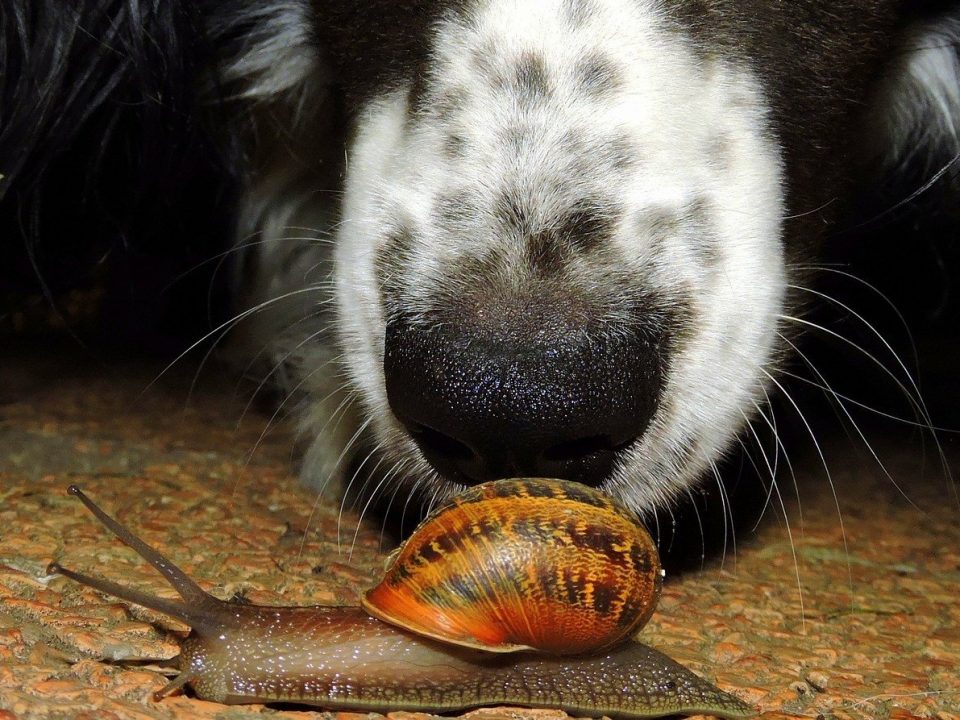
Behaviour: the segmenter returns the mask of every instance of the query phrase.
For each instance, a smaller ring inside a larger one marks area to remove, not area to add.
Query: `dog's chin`
[[[397,423],[387,422],[388,431],[381,434],[368,429],[356,435],[349,451],[349,459],[341,474],[343,480],[326,488],[333,496],[343,496],[345,505],[354,509],[364,518],[382,522],[406,533],[412,528],[411,522],[416,522],[431,510],[472,486],[494,478],[472,478],[459,473],[445,473],[431,465],[409,433]],[[599,478],[566,477],[594,487],[627,505],[631,505],[631,498],[623,492],[613,476]],[[554,477],[541,473],[517,470],[502,474],[502,478],[513,477]],[[317,488],[325,484],[306,467],[304,477]],[[314,447],[307,457],[324,455],[330,449]],[[645,514],[649,516],[653,508],[645,508]],[[343,456],[343,447],[338,452]]]
[[[405,451],[386,446],[370,431],[359,434],[340,474],[330,476],[331,482],[317,482],[321,479],[312,475],[309,467],[304,466],[303,477],[309,484],[324,491],[330,498],[355,512],[361,522],[369,522],[384,528],[398,540],[408,535],[430,510],[446,502],[466,489],[468,485],[443,476],[434,470],[417,451],[411,440]]]
[[[361,522],[367,522],[382,529],[388,542],[398,542],[407,536],[426,515],[469,487],[470,483],[461,478],[446,477],[431,467],[409,438],[408,452],[385,451],[370,433],[357,445],[346,473],[346,492],[337,500],[355,512]],[[708,556],[725,552],[733,527],[756,522],[764,494],[757,483],[759,476],[752,480],[737,473],[738,501],[735,507],[729,507],[727,494],[731,490],[721,487],[720,482],[705,485],[665,506],[645,508],[638,516],[654,536],[659,547],[664,566],[671,575],[701,568]],[[629,507],[632,499],[611,477],[593,485]],[[736,459],[728,458],[727,463],[735,463]]]

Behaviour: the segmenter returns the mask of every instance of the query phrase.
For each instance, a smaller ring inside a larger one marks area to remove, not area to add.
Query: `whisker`
[[[765,477],[746,444],[741,436],[737,435],[735,439],[742,451],[742,455],[749,463],[755,475],[760,481],[763,487],[768,493],[772,491],[772,489],[768,487],[765,481]],[[762,515],[766,508],[766,503],[764,509],[761,513]]]
[[[232,330],[234,325],[223,330],[216,338],[204,354],[195,372],[190,384],[188,391],[188,397],[192,397],[202,372],[213,353],[227,334]],[[320,306],[332,301],[332,298],[327,298],[316,304]],[[310,289],[319,290],[316,286],[310,286]]]
[[[690,505],[693,509],[695,516],[701,539],[700,564],[700,570],[704,570],[706,559],[706,534],[700,513],[691,486],[686,485],[684,491],[689,499]]]
[[[789,215],[785,215],[780,218],[785,221],[803,218],[817,213],[825,209],[836,202],[839,198],[836,196],[827,200],[817,207],[813,208],[813,209]]]
[[[771,473],[771,491],[776,495],[781,511],[793,561],[801,616],[801,632],[805,634],[805,616],[803,591],[799,560],[793,531],[786,504],[773,471],[773,468],[752,425],[744,414],[744,416],[762,454],[766,465]]]
[[[159,291],[163,294],[192,274],[212,263],[216,263],[216,269],[212,275],[212,279],[218,275],[224,261],[234,254],[265,245],[269,245],[281,242],[300,242],[333,246],[337,242],[328,232],[317,229],[294,227],[289,228],[309,232],[315,232],[319,235],[292,236],[288,235],[278,235],[254,240],[249,238],[264,234],[264,230],[257,230],[252,232],[244,239],[233,244],[230,248],[210,256],[177,274]],[[328,235],[328,237],[321,237],[320,233]]]
[[[917,345],[909,324],[905,317],[895,303],[876,286],[864,279],[854,274],[841,269],[827,265],[803,265],[799,264],[792,266],[798,269],[805,269],[820,272],[828,272],[850,280],[857,283],[871,291],[884,302],[897,317],[901,327],[906,334],[913,358],[914,369],[919,367],[919,358]],[[798,287],[799,291],[807,288]]]
[[[757,525],[759,525],[760,519],[765,515],[767,508],[771,505],[772,498],[777,486],[776,475],[766,452],[753,424],[744,412],[741,411],[741,415],[760,453],[766,467],[768,475],[770,479],[770,484],[766,488],[767,492],[764,505],[758,518]],[[754,465],[755,469],[760,472],[756,465]]]
[[[311,523],[321,500],[325,495],[327,486],[335,476],[337,467],[339,464],[339,458],[338,461],[321,483],[317,491],[317,495],[307,519],[307,528]],[[336,419],[335,427],[341,422],[346,411],[353,399],[353,393],[348,391],[343,399],[324,424],[324,429],[332,421]],[[340,458],[344,456],[350,447],[345,447],[341,453]],[[298,552],[302,555],[304,547],[305,537]],[[337,391],[333,391],[328,396],[332,395]]]
[[[260,446],[283,412],[289,400],[294,397],[297,391],[315,375],[325,368],[329,362],[318,366],[307,373],[294,385],[280,402],[266,422],[253,445],[247,453],[243,465],[244,469],[248,466]],[[341,386],[332,391],[319,402],[323,402],[338,392],[342,392],[345,388]],[[239,477],[234,486],[234,494],[239,490]],[[284,419],[290,415],[283,415]]]
[[[918,418],[924,421],[928,426],[932,426],[932,418],[927,409],[918,383],[887,340],[876,328],[859,313],[841,301],[824,293],[808,288],[798,286],[797,289],[811,293],[836,305],[852,315],[864,325],[873,335],[877,337],[905,375],[913,391],[913,396],[901,386],[906,397],[916,399],[915,403],[911,400]],[[950,485],[953,485],[950,469],[943,450],[935,433],[931,433],[946,477]],[[914,355],[915,364],[919,366],[915,344]],[[921,438],[925,458],[925,440]],[[913,344],[913,339],[908,330],[908,338]]]
[[[826,379],[808,356],[789,340],[781,335],[781,339],[790,345],[811,371],[815,373],[822,383],[822,387],[834,400],[852,426],[862,442],[866,447],[876,463],[887,478],[905,500],[916,509],[920,509],[912,501],[904,490],[896,481],[890,473],[843,402],[833,390]]]
[[[769,417],[757,403],[754,404],[758,412],[773,432],[776,443],[779,449],[787,466],[793,487],[794,487],[798,502],[798,510],[801,527],[803,527],[803,517],[802,508],[800,503],[799,488],[798,482],[790,456],[778,430],[776,420],[776,416],[770,396],[764,384],[760,383],[759,391],[763,394],[765,401],[765,405],[769,412]]]
[[[913,375],[903,362],[899,355],[893,348],[884,336],[862,315],[845,303],[827,294],[814,289],[790,284],[788,287],[810,293],[839,307],[853,316],[863,324],[873,335],[879,339],[894,360],[909,380],[913,389],[921,400],[919,388]]]
[[[355,444],[372,421],[372,417],[367,417],[359,426],[345,445],[343,449],[340,453],[331,470],[331,474],[337,471],[342,461],[350,452]],[[342,525],[344,513],[346,509],[346,502],[352,489],[352,485],[358,475],[355,473],[344,490],[342,496],[337,521],[337,545],[338,555],[342,555]]]
[[[676,534],[677,523],[673,507],[672,506],[667,508],[667,511],[671,521],[670,528],[671,528],[670,541],[667,549],[668,553],[673,547],[673,543],[675,542],[677,533]]]
[[[876,223],[885,218],[893,214],[902,208],[908,205],[927,192],[943,178],[960,160],[960,154],[953,157],[948,161],[921,186],[896,203],[885,210],[862,222],[852,227],[851,230],[857,230]]]
[[[367,493],[367,498],[366,502],[358,514],[358,519],[356,529],[353,536],[348,554],[348,561],[352,559],[353,555],[359,535],[360,529],[367,512],[377,497],[379,492],[385,481],[385,477],[381,479],[372,490]],[[383,443],[377,443],[367,454],[355,471],[353,476],[348,484],[349,487],[368,461],[382,449]],[[384,458],[381,453],[378,460],[370,472],[370,476],[375,473],[378,467],[383,463]]]
[[[919,429],[950,434],[960,434],[960,428],[951,428],[923,423],[886,412],[846,395],[808,378],[784,369],[778,369],[778,373],[829,393],[858,408],[889,420]]]
[[[804,525],[804,521],[799,486],[792,463],[779,435],[777,432],[775,423],[772,419],[772,410],[770,419],[757,403],[753,403],[758,414],[771,429],[774,434],[778,450],[777,451],[778,455],[782,452],[791,480],[797,502],[798,515],[801,532],[803,531]],[[759,525],[759,518],[752,531],[756,531]],[[768,493],[767,502],[769,502],[770,498]],[[763,389],[765,396],[767,391]],[[769,403],[769,397],[767,399]]]
[[[932,421],[915,382],[899,358],[878,332],[881,340],[889,349],[900,367],[906,374],[913,392],[905,386],[901,380],[875,356],[857,343],[830,329],[815,323],[795,317],[780,315],[781,319],[791,321],[820,331],[843,342],[852,347],[876,365],[896,384],[927,428],[932,427]],[[934,444],[937,449],[944,475],[950,485],[953,485],[953,475],[941,443],[934,432],[933,436]]]
[[[269,307],[274,304],[295,296],[315,292],[313,287],[295,289],[275,298],[264,301],[237,314],[206,333],[180,353],[161,370],[144,388],[137,397],[139,401],[170,369],[195,349],[210,338],[228,328],[232,327],[246,318]]]
[[[713,477],[717,485],[720,498],[723,521],[723,536],[720,568],[722,572],[727,557],[728,547],[728,534],[731,539],[733,547],[734,569],[735,574],[737,560],[735,522],[729,497],[718,467],[713,459],[709,457],[708,461]]]
[[[266,374],[260,380],[256,387],[252,392],[238,419],[238,424],[242,422],[256,398],[266,385],[269,380],[280,370],[293,355],[305,345],[327,334],[332,327],[332,323],[327,323],[315,331],[304,336],[303,339],[276,361]],[[285,390],[286,397],[290,397],[303,385],[306,377],[293,387]],[[320,367],[325,367],[332,363],[339,363],[344,356],[341,354],[324,361]],[[288,330],[311,318],[304,318],[289,326]],[[317,370],[313,369],[311,375]],[[269,348],[269,344],[263,347]]]
[[[842,342],[853,348],[878,367],[888,377],[895,383],[914,410],[916,415],[926,423],[928,420],[919,401],[915,397],[909,388],[885,365],[874,355],[857,343],[835,331],[822,325],[796,317],[781,315],[781,319],[793,322],[821,332]]]
[[[852,587],[853,589],[852,568],[850,562],[849,549],[843,516],[836,487],[821,445],[808,420],[793,397],[779,381],[767,369],[761,368],[761,372],[778,388],[793,408],[811,439],[825,473],[830,490],[834,500],[838,518],[847,566],[848,584],[851,590],[851,597],[853,596]]]
[[[417,495],[421,492],[420,487],[423,482],[422,476],[417,476],[417,477],[411,486],[408,493],[401,512],[400,523],[401,532],[406,529],[406,519],[410,504],[415,495]]]
[[[349,384],[343,384],[331,390],[320,402],[324,402],[338,393],[343,392],[344,396],[321,427],[314,432],[318,436],[324,435],[329,427],[331,435],[335,433],[347,415],[350,408],[357,396],[356,391],[351,388]],[[322,495],[326,495],[329,484],[336,478],[335,466],[321,482],[318,492]],[[342,457],[342,452],[337,464]]]
[[[432,493],[426,505],[426,509],[425,513],[427,516],[431,515],[434,511],[439,501],[439,497],[440,489],[438,485],[435,485]]]
[[[652,516],[654,523],[654,537],[656,538],[656,542],[659,547],[662,539],[659,518],[659,513],[653,511]]]
[[[393,485],[393,490],[384,513],[384,520],[388,517],[396,497],[401,489],[408,489],[407,501],[404,506],[404,513],[406,509],[406,505],[414,495],[420,481],[416,480],[412,484],[398,478],[405,472],[409,463],[409,458],[404,457],[395,462],[388,472],[384,476],[384,484],[389,483]],[[386,525],[384,521],[381,527],[378,546],[382,552]],[[401,531],[405,530],[402,517],[400,524]]]
[[[393,482],[393,478],[398,475],[400,466],[404,464],[406,460],[398,460],[384,475],[384,482],[390,482],[393,486],[393,490],[390,494],[390,496],[384,511],[384,521],[381,526],[378,543],[378,551],[382,553],[384,544],[384,538],[386,530],[386,520],[390,515],[399,490],[403,487],[403,482]]]

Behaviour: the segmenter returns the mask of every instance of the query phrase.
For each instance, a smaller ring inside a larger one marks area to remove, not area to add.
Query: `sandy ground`
[[[181,383],[162,382],[143,392],[154,373],[139,366],[113,367],[32,358],[0,367],[0,718],[169,718],[318,717],[329,713],[255,706],[225,707],[180,695],[153,702],[150,694],[166,683],[156,660],[173,656],[184,627],[156,613],[129,606],[44,571],[52,559],[153,592],[170,594],[160,577],[102,529],[64,488],[76,482],[220,598],[240,594],[252,602],[268,604],[352,603],[358,590],[372,583],[385,551],[377,525],[360,525],[350,511],[341,518],[336,504],[320,503],[294,479],[290,432],[279,428],[260,438],[267,418],[250,410],[237,429],[244,405],[227,385],[214,390],[205,382],[190,397]],[[958,501],[937,472],[921,478],[918,445],[886,446],[887,468],[908,491],[906,499],[865,453],[846,448],[829,456],[841,512],[815,465],[798,469],[802,506],[787,492],[789,526],[773,511],[754,533],[741,533],[736,548],[695,572],[669,579],[660,608],[641,638],[758,707],[768,717],[960,719],[960,533]],[[476,718],[564,718],[562,713],[490,709],[471,713]]]

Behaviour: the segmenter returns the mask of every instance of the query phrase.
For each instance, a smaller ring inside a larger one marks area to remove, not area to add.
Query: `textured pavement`
[[[281,425],[263,434],[269,417],[248,408],[228,383],[208,381],[219,372],[209,371],[191,394],[181,376],[146,388],[157,372],[136,363],[119,366],[33,356],[0,364],[0,718],[242,718],[256,716],[308,718],[331,715],[297,708],[226,707],[178,695],[154,703],[150,696],[167,682],[161,660],[174,656],[186,627],[162,615],[117,601],[44,571],[50,560],[172,598],[160,576],[107,533],[65,489],[71,482],[83,486],[101,505],[173,559],[212,594],[266,604],[338,604],[355,602],[357,590],[373,583],[387,548],[377,525],[357,525],[357,515],[317,498],[296,483],[292,432]],[[789,526],[773,511],[754,533],[740,534],[736,548],[696,572],[669,579],[658,611],[641,638],[756,706],[768,717],[960,719],[960,510],[956,496],[937,472],[921,479],[919,444],[894,442],[884,449],[888,469],[906,490],[905,498],[864,452],[843,446],[828,457],[841,511],[816,466],[798,468],[801,505],[786,481]],[[563,713],[492,709],[471,712],[473,718],[563,718]],[[947,447],[958,458],[956,440]]]

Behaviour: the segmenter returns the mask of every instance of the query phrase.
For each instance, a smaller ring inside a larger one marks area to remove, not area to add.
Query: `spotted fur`
[[[612,334],[628,328],[662,339],[664,379],[655,414],[642,436],[621,454],[602,487],[644,512],[670,503],[705,476],[728,450],[772,389],[781,352],[781,317],[794,309],[786,288],[795,278],[790,264],[812,255],[823,229],[835,221],[854,158],[852,143],[873,100],[868,119],[890,158],[924,132],[929,145],[954,137],[957,103],[954,46],[935,51],[916,40],[937,34],[955,37],[957,10],[913,21],[892,2],[799,3],[594,0],[589,2],[480,0],[473,2],[413,2],[396,11],[411,15],[396,36],[368,40],[339,34],[344,26],[356,32],[386,9],[381,5],[336,11],[331,67],[346,74],[342,91],[351,98],[343,196],[331,246],[316,249],[314,267],[331,263],[332,292],[311,325],[335,326],[336,371],[316,371],[330,360],[321,347],[294,345],[311,398],[325,398],[345,380],[350,401],[307,400],[307,431],[314,440],[303,473],[316,485],[373,473],[385,495],[401,480],[443,494],[457,485],[434,470],[391,410],[384,383],[383,336],[391,317],[429,326],[470,315],[469,308],[514,293],[584,304]],[[357,476],[346,462],[358,448],[361,468]],[[299,328],[280,350],[307,335]],[[905,41],[922,50],[903,55]]]
[[[242,251],[235,256],[235,295],[242,313],[233,344],[285,393],[284,409],[296,406],[306,444],[302,476],[314,486],[402,499],[412,487],[428,499],[450,494],[464,480],[432,465],[420,442],[392,409],[386,386],[384,344],[391,325],[443,334],[455,323],[481,341],[492,337],[527,348],[560,311],[584,347],[624,348],[623,338],[639,338],[650,356],[651,416],[638,436],[619,446],[600,487],[640,512],[666,507],[710,475],[772,391],[787,346],[782,319],[800,312],[790,289],[840,216],[854,176],[917,162],[931,173],[960,151],[960,4],[955,0],[745,0],[297,0],[137,3],[107,0],[72,10],[54,0],[6,0],[0,59],[18,72],[0,73],[0,199],[13,188],[15,218],[40,216],[28,201],[56,151],[75,142],[91,116],[109,130],[133,107],[136,127],[194,132],[188,121],[200,103],[217,119],[211,131],[222,143],[181,146],[241,148],[235,160],[242,189],[234,224]],[[85,46],[99,27],[109,29],[109,44]],[[180,147],[174,134],[163,147]]]

